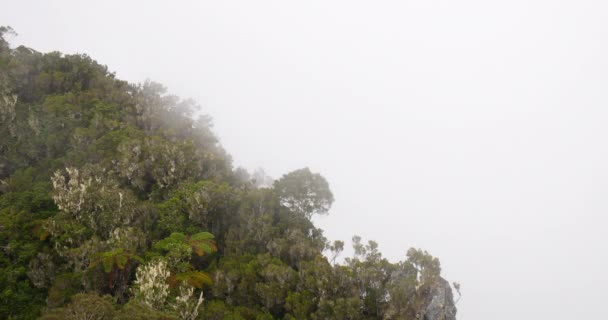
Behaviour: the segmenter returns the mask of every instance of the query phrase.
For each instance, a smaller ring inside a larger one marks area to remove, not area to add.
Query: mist
[[[608,284],[607,194],[608,190],[608,90],[608,4],[602,1],[515,1],[501,2],[465,0],[461,1],[210,1],[138,2],[110,1],[87,3],[80,1],[5,1],[0,12],[0,25],[11,25],[19,35],[10,40],[46,52],[85,53],[109,67],[117,76],[131,82],[158,81],[180,96],[194,98],[213,119],[215,131],[236,165],[252,171],[261,166],[272,178],[305,166],[327,178],[336,200],[328,216],[314,217],[328,239],[349,241],[354,234],[377,241],[383,254],[392,261],[402,260],[409,247],[423,248],[441,260],[443,278],[461,283],[462,297],[457,305],[459,319],[608,319],[603,288]]]

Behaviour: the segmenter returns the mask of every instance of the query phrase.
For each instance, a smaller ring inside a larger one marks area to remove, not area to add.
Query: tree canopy
[[[85,54],[41,53],[23,46],[11,48],[6,35],[15,33],[8,27],[0,27],[0,251],[0,319],[420,319],[441,271],[439,261],[424,251],[410,248],[403,262],[391,263],[381,255],[375,242],[363,243],[360,237],[353,237],[354,256],[339,262],[336,258],[345,247],[342,241],[329,242],[310,220],[314,214],[328,214],[334,199],[326,178],[305,168],[288,173],[272,183],[258,171],[252,175],[234,166],[212,131],[212,121],[205,115],[192,118],[200,108],[195,102],[178,98],[156,83],[131,84],[116,78],[108,69]]]

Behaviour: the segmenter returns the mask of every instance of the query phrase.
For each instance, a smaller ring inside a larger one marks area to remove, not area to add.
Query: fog
[[[306,165],[328,179],[336,200],[330,214],[315,219],[329,239],[349,240],[354,233],[379,242],[381,251],[392,261],[404,259],[408,247],[421,247],[441,259],[444,278],[462,283],[462,297],[457,318],[469,320],[556,319],[608,319],[608,311],[605,307],[608,260],[607,208],[608,180],[608,3],[601,1],[541,1],[537,0],[485,1],[180,1],[4,1],[0,13],[0,25],[11,25],[19,35],[9,40],[45,52],[87,53],[126,80],[137,83],[148,78],[166,85],[173,94],[196,99],[213,118],[217,134],[237,165],[253,170],[262,166],[273,178]]]

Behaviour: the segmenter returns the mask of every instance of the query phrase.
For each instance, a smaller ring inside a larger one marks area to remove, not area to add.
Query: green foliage
[[[226,226],[230,224],[230,218],[231,211],[235,211],[237,207],[237,191],[227,183],[217,183],[210,181],[200,181],[196,183],[185,183],[169,194],[169,198],[157,206],[159,213],[159,226],[163,234],[169,234],[173,232],[184,232],[192,234],[207,230],[212,230],[214,234],[219,235],[224,233]]]
[[[328,183],[322,176],[305,168],[288,173],[274,182],[260,170],[251,175],[243,169],[232,169],[231,161],[213,133],[211,119],[205,115],[193,118],[199,106],[191,100],[179,100],[158,83],[131,84],[120,80],[104,66],[85,55],[44,54],[23,46],[11,49],[6,37],[15,33],[9,27],[0,27],[0,202],[0,319],[258,319],[415,319],[421,315],[440,276],[440,262],[423,250],[409,249],[405,261],[391,263],[380,255],[377,243],[353,237],[354,256],[339,264],[337,258],[344,248],[344,241],[329,242],[310,220],[314,214],[327,214],[334,199]],[[328,249],[330,260],[321,254]]]
[[[279,180],[274,183],[274,189],[280,199],[281,204],[287,207],[295,213],[302,215],[310,219],[313,214],[327,214],[333,202],[333,195],[326,180],[319,174],[314,174],[307,168],[303,168],[285,175]]]
[[[185,262],[189,262],[192,255],[202,256],[217,251],[216,245],[214,241],[214,236],[210,233],[206,232],[202,232],[189,236],[182,233],[174,232],[168,237],[157,242],[154,246],[154,248],[163,252],[167,258],[171,267],[175,267]]]
[[[195,288],[201,288],[205,285],[211,285],[213,281],[210,276],[206,273],[200,271],[192,270],[186,272],[180,273],[173,276],[169,277],[168,281],[171,286],[175,286],[180,283],[185,283]]]
[[[202,319],[217,320],[270,320],[275,319],[269,313],[258,309],[240,306],[235,307],[228,305],[221,301],[216,300],[208,303],[203,314]]]
[[[114,318],[115,311],[112,299],[108,296],[101,297],[96,294],[75,294],[72,298],[70,303],[64,307],[52,310],[45,314],[41,319],[44,320],[80,320],[84,319],[99,320],[110,320]]]
[[[49,289],[47,299],[47,305],[52,308],[61,306],[62,305],[69,301],[70,297],[75,294],[78,293],[81,288],[81,279],[82,275],[77,273],[64,273],[58,275],[54,277],[52,285]]]
[[[121,248],[115,249],[115,250],[104,252],[94,254],[93,259],[88,268],[93,268],[100,264],[103,266],[104,272],[109,273],[116,268],[124,270],[129,262],[133,261],[144,262],[141,258]]]
[[[178,320],[179,318],[175,315],[170,313],[158,311],[152,308],[146,304],[140,301],[136,300],[131,300],[122,307],[117,313],[114,319],[117,320]]]

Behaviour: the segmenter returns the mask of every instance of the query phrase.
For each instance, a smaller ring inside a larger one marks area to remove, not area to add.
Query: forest
[[[7,39],[16,33],[9,26],[0,29],[0,319],[236,319],[360,319],[455,320],[456,310],[451,285],[441,277],[440,261],[422,249],[404,248],[404,261],[392,262],[383,257],[376,242],[352,237],[353,256],[341,257],[345,241],[329,241],[311,221],[313,216],[328,214],[334,200],[327,179],[305,167],[288,173],[268,184],[265,177],[234,167],[230,157],[213,134],[211,116],[201,115],[197,102],[178,98],[156,82],[133,84],[119,79],[103,65],[84,54],[42,53],[24,46],[12,47]]]

